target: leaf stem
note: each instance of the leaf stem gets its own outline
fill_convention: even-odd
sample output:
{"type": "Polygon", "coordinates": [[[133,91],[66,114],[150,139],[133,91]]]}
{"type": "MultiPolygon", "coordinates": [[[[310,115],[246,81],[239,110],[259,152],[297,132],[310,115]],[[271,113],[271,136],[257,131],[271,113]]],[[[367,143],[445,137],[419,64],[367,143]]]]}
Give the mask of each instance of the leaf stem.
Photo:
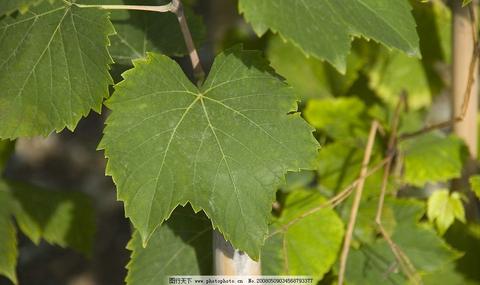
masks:
{"type": "Polygon", "coordinates": [[[90,5],[73,3],[65,0],[63,1],[69,5],[74,5],[81,8],[97,8],[107,10],[132,10],[143,11],[158,12],[162,13],[167,12],[172,12],[172,11],[174,7],[173,2],[170,3],[165,5],[155,6],[133,5],[90,5]]]}
{"type": "Polygon", "coordinates": [[[202,83],[205,77],[205,73],[201,65],[199,56],[194,44],[192,36],[185,17],[183,6],[180,0],[172,0],[171,4],[173,6],[171,11],[176,15],[183,35],[184,39],[191,61],[193,69],[194,76],[197,81],[197,84],[202,83]]]}

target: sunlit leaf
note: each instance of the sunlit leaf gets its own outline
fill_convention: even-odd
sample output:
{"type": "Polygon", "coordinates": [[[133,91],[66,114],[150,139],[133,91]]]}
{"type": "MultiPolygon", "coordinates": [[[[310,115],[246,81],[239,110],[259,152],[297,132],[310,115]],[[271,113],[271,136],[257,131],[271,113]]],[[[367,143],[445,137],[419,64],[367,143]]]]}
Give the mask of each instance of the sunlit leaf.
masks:
{"type": "Polygon", "coordinates": [[[444,135],[437,133],[430,133],[404,141],[399,146],[405,157],[405,169],[404,178],[405,182],[418,186],[422,186],[428,182],[446,181],[453,178],[460,177],[465,157],[464,143],[459,138],[452,136],[445,137],[444,135]]]}
{"type": "Polygon", "coordinates": [[[451,226],[456,219],[465,223],[465,213],[463,205],[461,199],[460,194],[456,192],[450,194],[448,190],[437,190],[428,198],[428,208],[427,215],[430,221],[435,223],[439,231],[439,233],[443,235],[447,229],[451,226]]]}

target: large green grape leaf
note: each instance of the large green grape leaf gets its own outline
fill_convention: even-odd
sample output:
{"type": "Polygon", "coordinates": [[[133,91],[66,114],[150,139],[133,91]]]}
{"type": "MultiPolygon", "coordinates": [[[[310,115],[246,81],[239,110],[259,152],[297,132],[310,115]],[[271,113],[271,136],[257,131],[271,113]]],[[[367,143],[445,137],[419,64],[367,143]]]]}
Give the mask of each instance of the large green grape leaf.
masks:
{"type": "Polygon", "coordinates": [[[271,228],[272,232],[280,230],[278,234],[274,235],[267,240],[262,251],[262,274],[269,275],[308,275],[313,277],[318,282],[334,263],[341,245],[344,233],[343,223],[334,210],[326,208],[304,218],[286,230],[281,228],[290,222],[306,212],[326,202],[324,198],[317,193],[303,190],[298,190],[289,194],[283,207],[281,217],[275,221],[271,228]]]}
{"type": "MultiPolygon", "coordinates": [[[[396,222],[392,237],[393,240],[408,258],[420,275],[431,273],[447,266],[460,257],[461,253],[453,249],[439,237],[435,233],[432,228],[425,224],[418,222],[424,213],[424,204],[410,200],[388,200],[386,204],[393,209],[396,222]]],[[[352,249],[347,263],[346,278],[350,284],[376,284],[380,281],[386,284],[402,284],[406,283],[407,278],[400,269],[399,265],[386,241],[380,237],[375,243],[365,243],[357,249],[352,249]]]]}
{"type": "Polygon", "coordinates": [[[0,275],[3,275],[9,278],[12,282],[17,283],[16,268],[18,254],[17,245],[16,230],[11,217],[11,209],[12,201],[6,185],[0,182],[0,275]]]}
{"type": "Polygon", "coordinates": [[[168,221],[164,224],[153,234],[147,247],[143,248],[141,236],[136,231],[126,248],[132,251],[130,263],[127,266],[128,272],[126,283],[129,285],[168,284],[167,277],[173,275],[212,275],[212,269],[213,260],[212,251],[212,230],[211,223],[203,213],[194,214],[190,207],[176,209],[168,221]]]}
{"type": "MultiPolygon", "coordinates": [[[[116,34],[111,37],[111,44],[109,50],[116,63],[131,64],[131,60],[138,58],[145,57],[147,51],[161,53],[167,55],[175,55],[177,56],[187,54],[185,43],[179,24],[176,17],[173,13],[154,13],[142,11],[126,11],[116,10],[111,12],[110,18],[116,30],[116,34]]],[[[205,35],[205,29],[200,17],[194,15],[189,6],[185,6],[185,11],[194,42],[198,44],[205,35]]],[[[137,1],[136,5],[157,5],[157,1],[147,0],[137,1]]],[[[101,4],[124,4],[125,0],[103,0],[101,4]]],[[[161,1],[168,3],[169,1],[161,1]]]]}
{"type": "Polygon", "coordinates": [[[112,83],[107,66],[112,62],[107,50],[108,36],[114,32],[106,12],[95,9],[85,9],[67,5],[60,1],[51,4],[47,1],[30,9],[28,13],[15,18],[7,17],[0,21],[0,104],[0,138],[14,138],[23,136],[46,135],[55,130],[59,131],[66,127],[73,130],[80,119],[92,110],[100,112],[103,98],[108,96],[108,85],[112,83]]]}
{"type": "Polygon", "coordinates": [[[411,8],[407,0],[388,1],[368,0],[303,0],[299,1],[283,0],[239,0],[239,10],[252,25],[258,35],[262,35],[269,29],[280,34],[286,39],[298,46],[308,55],[327,60],[343,73],[346,68],[346,57],[349,52],[352,37],[363,37],[376,40],[389,47],[396,48],[412,55],[419,55],[419,40],[415,28],[415,22],[410,12],[411,8]]]}
{"type": "Polygon", "coordinates": [[[257,259],[268,228],[268,221],[276,187],[284,181],[284,175],[287,171],[313,167],[318,145],[312,134],[312,129],[299,116],[294,96],[288,86],[273,75],[267,63],[256,53],[235,48],[217,56],[206,82],[199,89],[193,85],[174,61],[165,56],[150,54],[147,59],[134,62],[135,68],[124,73],[125,80],[117,85],[115,93],[107,103],[112,112],[108,119],[104,137],[100,145],[108,159],[107,174],[112,175],[118,190],[118,198],[125,202],[125,210],[146,244],[152,234],[170,214],[177,205],[190,202],[196,211],[203,209],[213,223],[233,245],[257,259]]]}
{"type": "Polygon", "coordinates": [[[404,173],[404,181],[416,186],[422,186],[428,182],[432,182],[445,181],[449,179],[455,178],[460,176],[462,171],[463,161],[466,155],[464,144],[459,138],[452,136],[446,137],[439,133],[430,133],[400,143],[399,148],[405,154],[404,163],[405,170],[404,173]]]}
{"type": "Polygon", "coordinates": [[[92,248],[95,229],[95,223],[93,209],[90,199],[81,193],[77,192],[55,191],[18,183],[9,183],[12,195],[16,202],[15,204],[14,213],[17,223],[22,232],[31,239],[34,243],[39,244],[41,237],[51,244],[55,244],[65,247],[70,247],[89,256],[92,248]]]}

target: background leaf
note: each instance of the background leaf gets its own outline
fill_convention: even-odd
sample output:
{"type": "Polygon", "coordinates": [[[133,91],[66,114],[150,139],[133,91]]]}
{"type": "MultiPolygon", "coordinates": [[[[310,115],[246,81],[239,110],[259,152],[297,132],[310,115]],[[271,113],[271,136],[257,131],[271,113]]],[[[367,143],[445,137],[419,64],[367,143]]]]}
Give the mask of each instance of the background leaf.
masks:
{"type": "Polygon", "coordinates": [[[472,189],[478,198],[480,199],[480,175],[475,175],[471,177],[469,181],[472,189]]]}
{"type": "Polygon", "coordinates": [[[2,0],[2,2],[0,2],[0,16],[7,15],[12,13],[18,10],[25,12],[27,10],[29,6],[40,2],[44,0],[2,0]]]}
{"type": "Polygon", "coordinates": [[[18,254],[17,243],[17,235],[15,227],[11,217],[11,200],[10,195],[5,185],[0,181],[0,275],[3,275],[9,278],[13,283],[17,284],[16,266],[18,254]]]}
{"type": "Polygon", "coordinates": [[[460,176],[462,171],[463,161],[465,158],[465,151],[463,142],[459,138],[452,136],[446,137],[438,133],[430,133],[402,142],[399,146],[400,150],[404,152],[405,158],[405,169],[404,178],[405,182],[409,183],[416,186],[422,186],[428,182],[446,181],[460,176]]]}
{"type": "Polygon", "coordinates": [[[152,236],[147,246],[143,247],[141,237],[139,233],[135,232],[127,248],[132,251],[130,263],[127,265],[128,273],[126,280],[127,285],[162,284],[168,284],[167,277],[173,275],[212,275],[212,269],[213,260],[212,251],[212,232],[211,223],[203,213],[194,214],[189,206],[184,208],[180,207],[175,210],[169,220],[158,229],[152,236]]]}
{"type": "Polygon", "coordinates": [[[312,57],[306,57],[304,53],[292,44],[283,40],[279,35],[269,38],[267,50],[267,56],[276,72],[285,77],[290,85],[294,88],[297,95],[300,99],[317,98],[322,98],[332,96],[337,96],[345,94],[352,85],[359,77],[359,71],[365,62],[363,57],[361,57],[353,50],[347,58],[347,70],[345,75],[341,74],[330,65],[312,57]]]}
{"type": "MultiPolygon", "coordinates": [[[[390,200],[386,202],[394,209],[396,222],[396,226],[392,236],[393,241],[397,244],[402,251],[407,255],[417,271],[421,275],[434,272],[442,268],[460,257],[460,253],[454,250],[435,234],[433,230],[426,225],[418,222],[423,213],[423,204],[412,200],[390,200]]],[[[401,284],[407,281],[406,277],[402,274],[390,248],[384,239],[380,238],[374,243],[364,243],[360,248],[352,250],[347,264],[346,277],[350,284],[378,284],[379,281],[386,283],[401,284]]]]}
{"type": "Polygon", "coordinates": [[[90,257],[92,248],[95,230],[94,211],[89,198],[80,192],[53,191],[38,187],[16,183],[10,183],[9,186],[12,190],[12,195],[16,201],[14,213],[19,227],[25,235],[29,237],[34,243],[38,244],[41,238],[45,239],[48,243],[59,245],[63,247],[70,247],[90,257]]]}
{"type": "Polygon", "coordinates": [[[364,120],[366,109],[362,101],[354,97],[342,98],[331,98],[311,100],[308,101],[304,113],[306,120],[313,126],[318,129],[322,130],[330,137],[337,139],[344,139],[360,137],[366,134],[369,123],[364,120]]]}
{"type": "Polygon", "coordinates": [[[465,213],[459,193],[455,192],[450,194],[448,190],[437,190],[429,197],[428,202],[428,208],[427,215],[430,221],[435,223],[438,229],[440,234],[443,235],[447,229],[451,226],[456,219],[465,223],[466,221],[465,217],[465,213]]]}
{"type": "Polygon", "coordinates": [[[262,251],[262,274],[267,275],[306,275],[311,276],[317,281],[322,279],[325,273],[329,271],[336,259],[341,245],[344,233],[343,223],[334,210],[327,208],[321,210],[316,213],[304,218],[284,232],[281,228],[305,212],[321,205],[327,201],[317,193],[303,190],[297,190],[288,195],[282,210],[281,217],[272,224],[271,229],[272,233],[278,230],[282,231],[268,239],[262,251]]]}

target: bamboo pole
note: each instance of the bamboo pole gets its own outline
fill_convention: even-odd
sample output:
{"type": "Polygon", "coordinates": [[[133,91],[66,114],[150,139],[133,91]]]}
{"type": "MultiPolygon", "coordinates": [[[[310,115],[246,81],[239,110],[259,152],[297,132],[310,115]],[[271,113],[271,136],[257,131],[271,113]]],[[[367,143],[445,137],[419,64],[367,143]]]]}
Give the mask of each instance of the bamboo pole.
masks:
{"type": "MultiPolygon", "coordinates": [[[[452,53],[453,57],[452,70],[452,109],[454,118],[462,114],[462,107],[465,95],[469,96],[468,106],[463,120],[454,125],[453,130],[455,134],[464,140],[468,148],[469,154],[469,159],[465,165],[462,178],[457,180],[453,181],[452,186],[453,190],[466,190],[469,188],[468,183],[468,177],[472,174],[476,172],[476,159],[478,154],[477,145],[478,134],[477,123],[478,101],[478,62],[474,68],[473,83],[470,90],[470,94],[465,94],[470,77],[469,66],[474,55],[475,42],[477,39],[476,0],[471,3],[472,7],[462,7],[462,1],[456,0],[452,2],[452,10],[453,16],[452,21],[452,53]]],[[[475,220],[478,216],[478,206],[473,198],[469,200],[473,202],[467,204],[467,215],[475,220]]],[[[468,190],[467,195],[473,197],[468,190]]]]}
{"type": "Polygon", "coordinates": [[[223,235],[217,231],[214,231],[213,236],[214,260],[214,270],[215,275],[261,275],[261,268],[260,263],[253,260],[245,253],[234,249],[230,243],[224,239],[223,235]]]}
{"type": "MultiPolygon", "coordinates": [[[[469,65],[472,60],[474,45],[474,39],[472,35],[477,32],[472,30],[474,27],[468,7],[462,7],[461,1],[453,1],[453,48],[453,55],[452,74],[453,78],[452,95],[453,114],[455,118],[460,115],[462,111],[462,105],[469,78],[469,65]]],[[[464,120],[454,125],[454,133],[466,141],[471,158],[477,158],[477,128],[478,90],[478,72],[475,72],[475,77],[471,92],[467,110],[464,120]]],[[[472,9],[476,15],[476,9],[472,9]]],[[[478,65],[474,68],[478,70],[478,65]]]]}

